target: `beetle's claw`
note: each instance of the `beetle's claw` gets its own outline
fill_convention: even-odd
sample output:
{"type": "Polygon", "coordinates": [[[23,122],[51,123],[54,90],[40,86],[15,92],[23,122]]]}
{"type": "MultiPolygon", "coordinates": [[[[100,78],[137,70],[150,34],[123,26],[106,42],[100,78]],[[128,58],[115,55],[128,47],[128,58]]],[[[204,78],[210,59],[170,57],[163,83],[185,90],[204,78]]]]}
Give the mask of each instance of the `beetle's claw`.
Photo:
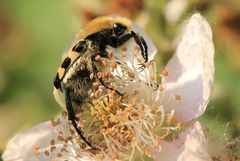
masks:
{"type": "Polygon", "coordinates": [[[139,67],[138,68],[139,72],[142,72],[146,67],[144,63],[140,63],[139,65],[138,63],[139,67]]]}

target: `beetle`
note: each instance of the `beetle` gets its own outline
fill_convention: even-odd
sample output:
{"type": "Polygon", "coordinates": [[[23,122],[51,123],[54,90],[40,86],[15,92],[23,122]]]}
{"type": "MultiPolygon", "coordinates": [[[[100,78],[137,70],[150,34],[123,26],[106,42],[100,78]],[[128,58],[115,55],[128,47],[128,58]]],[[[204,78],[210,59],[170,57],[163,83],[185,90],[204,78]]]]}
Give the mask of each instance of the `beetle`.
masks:
{"type": "MultiPolygon", "coordinates": [[[[106,49],[108,45],[109,46],[115,48],[119,48],[125,43],[132,38],[134,39],[136,43],[139,47],[143,58],[146,63],[148,60],[148,47],[143,37],[133,30],[133,23],[129,19],[122,17],[117,16],[113,17],[104,16],[96,18],[90,22],[81,30],[77,33],[75,38],[69,48],[66,52],[58,69],[55,77],[53,82],[54,86],[54,96],[57,101],[61,106],[66,107],[68,114],[68,118],[72,123],[72,125],[78,134],[81,138],[89,147],[94,148],[92,144],[85,138],[82,130],[77,126],[75,113],[75,109],[81,106],[84,102],[89,96],[89,91],[91,91],[94,80],[99,81],[102,85],[108,89],[115,90],[107,86],[102,79],[97,76],[98,69],[95,64],[95,57],[99,55],[104,58],[108,58],[106,49]],[[94,79],[90,78],[90,74],[94,74],[94,79]]],[[[143,70],[145,67],[143,62],[141,66],[143,70]]],[[[121,92],[116,91],[120,96],[121,92]]]]}

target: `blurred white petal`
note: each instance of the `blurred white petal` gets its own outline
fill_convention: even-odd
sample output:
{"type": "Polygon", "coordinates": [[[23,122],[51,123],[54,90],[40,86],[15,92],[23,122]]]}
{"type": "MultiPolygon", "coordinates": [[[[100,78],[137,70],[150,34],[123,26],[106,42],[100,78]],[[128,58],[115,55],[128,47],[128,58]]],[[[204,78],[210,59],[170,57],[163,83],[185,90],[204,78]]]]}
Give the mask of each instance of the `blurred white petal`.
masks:
{"type": "Polygon", "coordinates": [[[167,75],[165,78],[166,82],[166,91],[165,96],[163,99],[163,103],[166,111],[174,110],[175,114],[174,117],[179,121],[190,121],[200,116],[205,110],[208,103],[209,99],[212,89],[214,73],[214,64],[213,60],[214,56],[214,48],[212,40],[212,33],[209,25],[205,19],[199,14],[194,14],[187,22],[181,34],[181,38],[179,43],[175,54],[168,63],[166,67],[167,75]],[[173,98],[178,95],[178,100],[173,98]]]}
{"type": "Polygon", "coordinates": [[[186,0],[170,0],[166,5],[164,9],[164,14],[165,18],[168,23],[173,23],[177,21],[182,15],[186,9],[188,5],[188,1],[186,0]]]}
{"type": "Polygon", "coordinates": [[[155,152],[155,157],[156,155],[155,161],[210,161],[212,160],[208,152],[207,142],[204,135],[202,128],[199,122],[196,122],[194,125],[179,135],[178,139],[172,142],[169,142],[163,141],[161,145],[161,152],[155,152]]]}

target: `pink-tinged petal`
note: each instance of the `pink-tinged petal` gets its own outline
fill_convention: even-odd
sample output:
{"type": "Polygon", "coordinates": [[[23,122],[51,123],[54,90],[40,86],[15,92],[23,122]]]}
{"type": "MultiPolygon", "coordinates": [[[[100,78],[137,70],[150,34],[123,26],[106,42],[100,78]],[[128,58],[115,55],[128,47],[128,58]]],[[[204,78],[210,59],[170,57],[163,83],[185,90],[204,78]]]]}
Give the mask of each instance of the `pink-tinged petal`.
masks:
{"type": "Polygon", "coordinates": [[[202,128],[199,122],[196,122],[194,125],[179,135],[178,139],[172,142],[163,141],[161,145],[161,152],[156,152],[155,150],[155,157],[156,155],[155,161],[210,161],[212,160],[208,152],[207,142],[204,135],[202,128]]]}
{"type": "MultiPolygon", "coordinates": [[[[4,161],[37,161],[44,160],[39,156],[37,156],[34,152],[34,146],[42,147],[49,146],[50,144],[49,140],[50,142],[51,139],[56,137],[56,135],[49,121],[38,125],[23,132],[13,137],[8,143],[5,151],[4,152],[2,157],[4,161]]],[[[51,160],[52,158],[48,159],[51,160]]]]}
{"type": "Polygon", "coordinates": [[[86,161],[93,160],[88,157],[84,156],[82,158],[76,157],[73,147],[71,143],[68,143],[66,147],[65,146],[66,151],[61,152],[63,148],[65,145],[65,143],[57,139],[57,135],[60,131],[62,132],[66,132],[63,130],[67,130],[62,126],[58,126],[58,128],[53,128],[51,123],[50,122],[46,122],[38,125],[14,136],[8,143],[6,148],[2,156],[3,160],[6,161],[52,161],[56,159],[58,153],[60,152],[61,156],[57,158],[57,161],[63,161],[67,160],[76,161],[86,161]],[[57,148],[52,151],[49,149],[54,146],[55,148],[57,148]],[[54,145],[50,144],[53,139],[55,141],[54,145]]]}
{"type": "Polygon", "coordinates": [[[46,122],[38,125],[23,132],[13,137],[8,143],[5,151],[4,152],[2,157],[4,161],[47,161],[47,160],[51,161],[53,158],[53,153],[48,156],[47,156],[43,154],[36,155],[36,153],[34,153],[34,147],[39,147],[43,148],[49,146],[50,144],[51,139],[56,138],[56,134],[53,129],[50,122],[46,122]]]}
{"type": "Polygon", "coordinates": [[[190,121],[195,119],[201,115],[205,110],[207,106],[211,92],[213,83],[214,71],[214,48],[212,40],[212,32],[210,27],[206,20],[199,14],[195,14],[187,21],[180,38],[175,55],[170,60],[166,67],[166,74],[165,78],[166,84],[166,91],[163,100],[164,107],[166,111],[174,110],[175,114],[174,117],[179,121],[190,121]]]}

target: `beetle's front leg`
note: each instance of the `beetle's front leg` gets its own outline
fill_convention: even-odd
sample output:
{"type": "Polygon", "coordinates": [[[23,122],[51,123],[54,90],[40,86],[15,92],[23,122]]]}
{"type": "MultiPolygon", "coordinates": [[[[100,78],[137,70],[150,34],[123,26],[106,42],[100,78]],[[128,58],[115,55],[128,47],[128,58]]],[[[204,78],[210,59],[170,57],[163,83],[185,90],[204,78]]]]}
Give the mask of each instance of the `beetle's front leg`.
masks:
{"type": "Polygon", "coordinates": [[[122,96],[123,94],[111,87],[107,86],[102,78],[97,75],[98,71],[95,65],[94,64],[92,69],[93,69],[92,73],[93,73],[95,78],[99,81],[101,85],[105,87],[107,89],[114,91],[119,95],[122,96]]]}

